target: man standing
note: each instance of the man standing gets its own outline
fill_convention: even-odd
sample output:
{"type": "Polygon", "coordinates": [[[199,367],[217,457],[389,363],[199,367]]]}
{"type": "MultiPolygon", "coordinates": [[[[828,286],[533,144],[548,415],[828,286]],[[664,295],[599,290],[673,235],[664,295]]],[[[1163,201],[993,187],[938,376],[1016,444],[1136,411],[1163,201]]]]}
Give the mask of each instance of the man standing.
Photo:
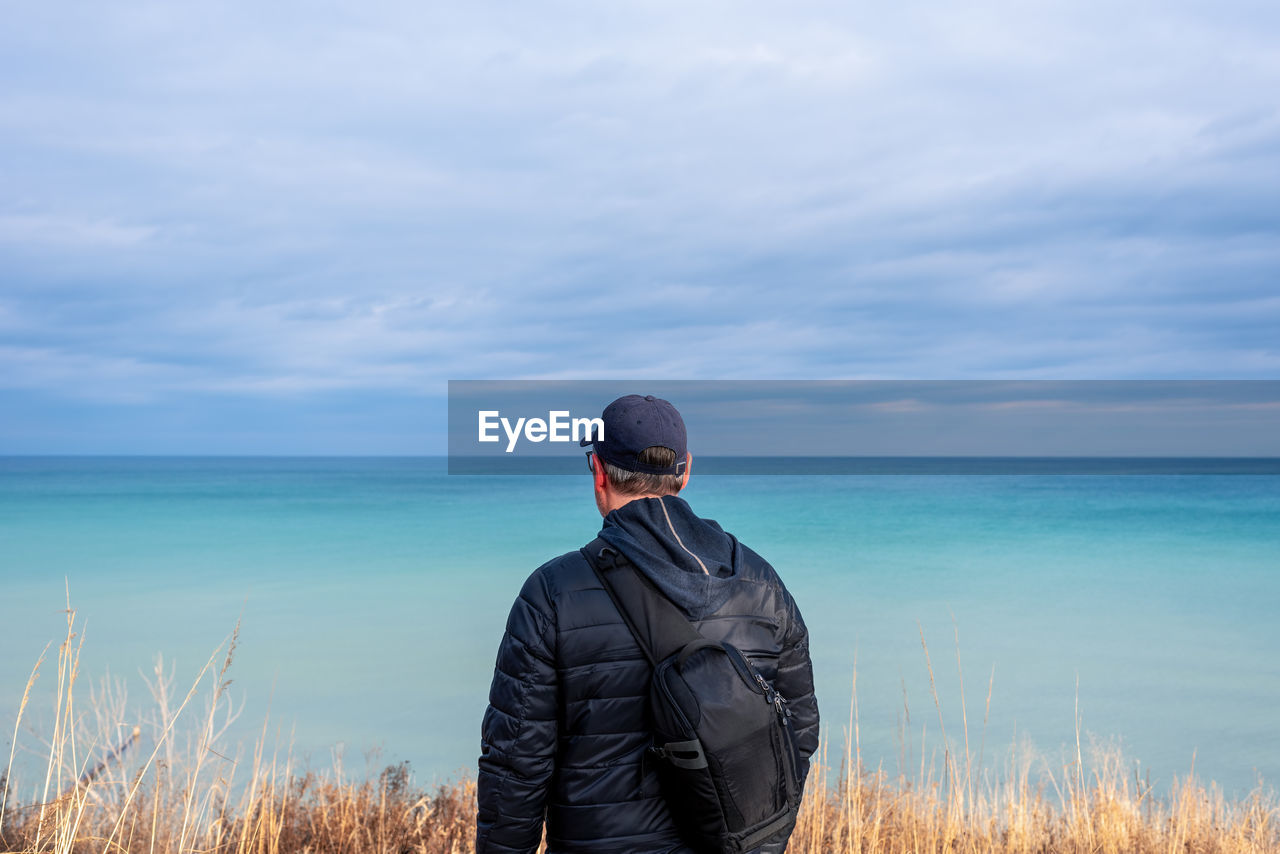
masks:
{"type": "MultiPolygon", "coordinates": [[[[656,772],[644,758],[653,736],[646,717],[651,666],[586,557],[578,549],[545,563],[529,577],[511,611],[499,651],[482,733],[482,754],[479,760],[477,854],[535,853],[546,821],[547,852],[556,854],[686,854],[693,851],[682,840],[659,790],[656,772]]],[[[789,703],[802,783],[818,741],[818,711],[813,689],[807,630],[795,602],[771,566],[712,521],[699,518],[677,493],[689,482],[690,463],[683,420],[669,401],[630,394],[611,403],[603,413],[603,432],[586,441],[596,503],[604,521],[599,537],[642,572],[709,640],[731,643],[746,655],[789,703]]],[[[760,850],[780,853],[784,842],[760,850]]]]}

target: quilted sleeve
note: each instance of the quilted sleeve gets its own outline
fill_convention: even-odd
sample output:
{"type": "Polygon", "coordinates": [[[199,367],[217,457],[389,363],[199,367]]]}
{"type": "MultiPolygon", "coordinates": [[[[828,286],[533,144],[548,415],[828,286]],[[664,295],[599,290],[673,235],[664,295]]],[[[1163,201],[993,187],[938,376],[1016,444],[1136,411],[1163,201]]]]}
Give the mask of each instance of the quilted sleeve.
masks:
{"type": "Polygon", "coordinates": [[[819,713],[814,689],[807,628],[793,597],[783,588],[786,632],[774,687],[788,700],[791,711],[797,748],[801,758],[800,771],[802,780],[807,776],[810,758],[819,745],[819,713]]]}
{"type": "Polygon", "coordinates": [[[488,706],[483,719],[477,786],[478,809],[476,854],[533,854],[539,845],[557,741],[557,672],[555,666],[555,613],[541,570],[530,576],[512,607],[498,653],[488,706]]]}

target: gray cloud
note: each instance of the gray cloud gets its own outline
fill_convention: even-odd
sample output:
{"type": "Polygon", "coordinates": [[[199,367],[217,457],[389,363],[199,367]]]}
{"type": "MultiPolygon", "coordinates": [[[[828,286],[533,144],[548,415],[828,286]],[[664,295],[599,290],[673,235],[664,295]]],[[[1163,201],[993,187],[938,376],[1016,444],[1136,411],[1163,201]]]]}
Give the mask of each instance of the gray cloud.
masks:
{"type": "Polygon", "coordinates": [[[1275,377],[1276,373],[1280,113],[1272,106],[1280,72],[1269,38],[1280,14],[1268,5],[1128,4],[910,3],[875,9],[844,4],[565,7],[429,7],[405,3],[192,7],[140,2],[125,5],[61,4],[15,9],[0,41],[0,151],[5,194],[0,203],[0,385],[75,396],[161,399],[176,388],[224,394],[328,393],[339,389],[419,392],[458,376],[867,377],[1275,377]]]}

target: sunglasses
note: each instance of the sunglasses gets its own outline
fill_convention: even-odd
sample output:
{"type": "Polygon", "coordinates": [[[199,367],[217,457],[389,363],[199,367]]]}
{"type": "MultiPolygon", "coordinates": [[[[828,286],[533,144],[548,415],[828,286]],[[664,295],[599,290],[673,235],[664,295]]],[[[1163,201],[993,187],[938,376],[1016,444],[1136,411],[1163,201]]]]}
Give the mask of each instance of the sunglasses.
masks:
{"type": "Polygon", "coordinates": [[[594,451],[587,451],[585,453],[587,460],[587,465],[590,472],[594,474],[594,464],[593,457],[594,451]]]}

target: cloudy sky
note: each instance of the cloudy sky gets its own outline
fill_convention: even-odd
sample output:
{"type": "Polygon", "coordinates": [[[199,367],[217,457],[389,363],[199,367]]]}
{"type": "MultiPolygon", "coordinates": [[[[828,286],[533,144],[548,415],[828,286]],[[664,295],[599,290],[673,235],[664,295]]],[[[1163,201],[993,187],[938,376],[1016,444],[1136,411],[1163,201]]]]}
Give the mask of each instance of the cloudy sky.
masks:
{"type": "Polygon", "coordinates": [[[1280,6],[1267,2],[1045,0],[1041,2],[465,4],[366,2],[51,2],[12,5],[0,34],[0,453],[442,453],[446,380],[646,377],[658,379],[1267,379],[1280,377],[1280,6]]]}

